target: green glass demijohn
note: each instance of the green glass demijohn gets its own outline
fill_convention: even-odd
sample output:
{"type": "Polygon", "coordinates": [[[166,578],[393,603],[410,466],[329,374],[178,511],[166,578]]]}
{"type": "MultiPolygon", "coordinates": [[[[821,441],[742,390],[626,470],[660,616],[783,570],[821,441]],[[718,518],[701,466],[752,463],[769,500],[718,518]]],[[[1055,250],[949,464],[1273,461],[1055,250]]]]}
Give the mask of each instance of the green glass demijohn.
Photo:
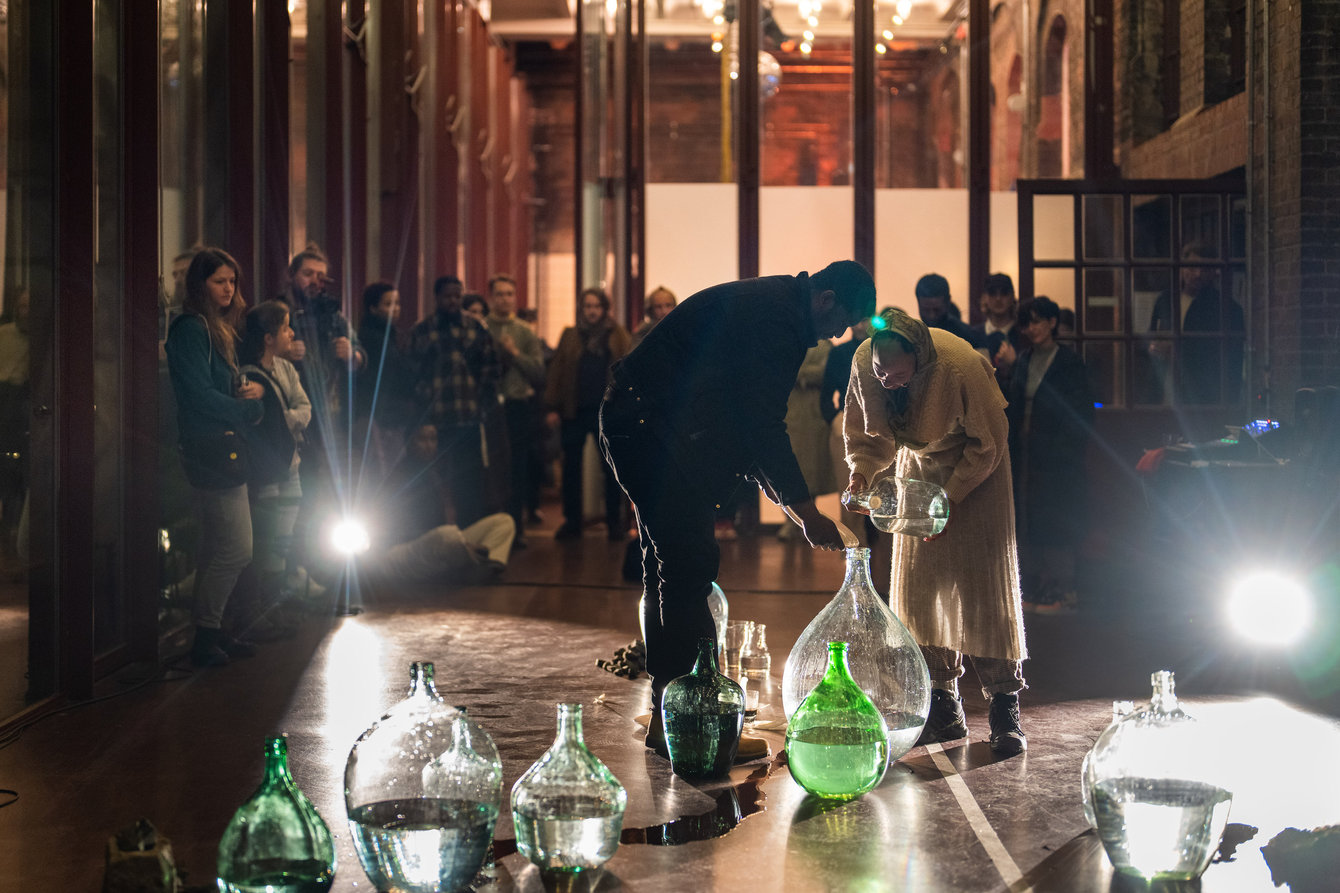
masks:
{"type": "Polygon", "coordinates": [[[310,801],[297,786],[288,770],[286,737],[278,736],[266,739],[264,778],[259,788],[236,812],[225,830],[219,846],[217,866],[217,884],[221,893],[252,893],[257,890],[272,893],[321,893],[330,889],[335,874],[336,856],[330,831],[310,801]]]}
{"type": "Polygon", "coordinates": [[[488,734],[461,710],[444,702],[433,683],[434,664],[416,661],[410,668],[411,683],[408,695],[360,736],[350,752],[345,771],[345,797],[351,835],[358,856],[371,885],[381,893],[436,893],[467,888],[483,864],[494,830],[502,799],[502,772],[497,750],[488,734]]]}
{"type": "Polygon", "coordinates": [[[851,675],[847,659],[848,643],[836,641],[828,643],[829,661],[826,673],[791,717],[786,731],[786,749],[791,776],[808,792],[824,799],[851,800],[873,789],[883,777],[888,763],[888,731],[882,715],[851,675]]]}
{"type": "Polygon", "coordinates": [[[711,639],[701,638],[698,645],[698,654],[693,671],[670,681],[664,689],[661,708],[667,748],[673,773],[685,778],[712,778],[728,774],[737,752],[744,720],[744,693],[740,685],[716,670],[716,646],[711,639]]]}
{"type": "Polygon", "coordinates": [[[585,745],[582,730],[582,708],[580,703],[557,704],[557,734],[553,744],[516,782],[510,795],[518,852],[544,871],[573,872],[597,868],[610,859],[618,848],[627,801],[626,789],[585,745]]]}

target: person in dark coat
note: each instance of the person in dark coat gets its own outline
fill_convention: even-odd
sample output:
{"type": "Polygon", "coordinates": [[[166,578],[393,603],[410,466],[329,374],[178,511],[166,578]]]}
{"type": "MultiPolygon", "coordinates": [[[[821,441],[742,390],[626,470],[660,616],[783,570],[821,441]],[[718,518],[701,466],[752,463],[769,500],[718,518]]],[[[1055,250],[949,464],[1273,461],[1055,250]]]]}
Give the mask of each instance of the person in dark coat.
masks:
{"type": "Polygon", "coordinates": [[[956,314],[951,312],[953,305],[948,282],[944,277],[936,273],[928,273],[919,278],[915,286],[915,293],[920,318],[928,327],[943,329],[967,341],[976,349],[985,348],[985,335],[972,328],[956,314]]]}
{"type": "Polygon", "coordinates": [[[613,367],[611,385],[601,408],[602,446],[620,484],[634,504],[643,556],[643,630],[652,685],[652,715],[646,745],[665,753],[659,710],[661,692],[670,680],[693,669],[697,640],[717,635],[707,601],[721,558],[714,534],[715,511],[749,477],[772,500],[795,511],[808,541],[815,547],[837,551],[844,546],[834,523],[817,510],[791,447],[784,422],[788,399],[805,354],[821,338],[834,337],[874,311],[875,289],[869,273],[854,261],[839,261],[813,275],[773,276],[716,285],[688,297],[660,322],[629,355],[613,367]]]}
{"type": "Polygon", "coordinates": [[[1094,417],[1094,403],[1085,363],[1074,350],[1055,341],[1060,307],[1044,296],[1021,304],[1019,324],[1033,343],[1015,362],[1008,398],[1009,438],[1016,504],[1016,523],[1026,609],[1055,614],[1075,608],[1075,559],[1086,532],[1087,489],[1085,455],[1094,417]]]}

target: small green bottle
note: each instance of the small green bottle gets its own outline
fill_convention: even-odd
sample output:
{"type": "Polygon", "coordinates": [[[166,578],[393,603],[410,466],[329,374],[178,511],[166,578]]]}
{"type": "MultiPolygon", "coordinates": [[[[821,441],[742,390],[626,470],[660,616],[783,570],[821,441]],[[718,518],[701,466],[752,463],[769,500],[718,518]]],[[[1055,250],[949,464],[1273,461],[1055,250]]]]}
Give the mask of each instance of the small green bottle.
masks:
{"type": "Polygon", "coordinates": [[[217,880],[220,893],[251,893],[256,890],[271,893],[323,893],[331,888],[335,872],[335,850],[329,829],[310,801],[296,785],[288,770],[286,736],[267,738],[264,778],[258,790],[236,812],[225,830],[219,846],[217,866],[217,880]]]}
{"type": "Polygon", "coordinates": [[[718,672],[715,659],[716,646],[712,639],[702,638],[699,642],[699,651],[693,670],[667,684],[662,697],[662,715],[668,752],[674,774],[687,778],[721,777],[729,773],[738,749],[743,726],[744,694],[739,684],[718,672]]]}
{"type": "Polygon", "coordinates": [[[888,732],[883,718],[871,700],[852,678],[847,661],[847,642],[828,642],[829,660],[825,675],[796,710],[789,722],[786,737],[786,748],[791,775],[808,792],[824,799],[851,800],[873,789],[883,777],[888,761],[888,732]]]}

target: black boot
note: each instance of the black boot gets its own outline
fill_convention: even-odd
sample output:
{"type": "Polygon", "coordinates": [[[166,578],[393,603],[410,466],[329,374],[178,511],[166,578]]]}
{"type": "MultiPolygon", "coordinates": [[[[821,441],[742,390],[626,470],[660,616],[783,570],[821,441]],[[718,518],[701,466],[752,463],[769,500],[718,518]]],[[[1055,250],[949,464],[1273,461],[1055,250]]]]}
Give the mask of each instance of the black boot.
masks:
{"type": "Polygon", "coordinates": [[[197,627],[194,639],[189,656],[192,665],[199,668],[227,666],[230,662],[229,654],[220,646],[223,635],[222,631],[216,628],[197,627]]]}
{"type": "Polygon", "coordinates": [[[997,693],[992,698],[989,711],[990,737],[989,741],[991,750],[995,753],[1010,756],[1019,754],[1027,750],[1027,742],[1021,728],[1018,694],[1013,693],[1009,694],[997,693]]]}
{"type": "Polygon", "coordinates": [[[968,734],[961,698],[944,689],[932,689],[929,716],[921,734],[916,743],[917,746],[965,738],[968,734]]]}

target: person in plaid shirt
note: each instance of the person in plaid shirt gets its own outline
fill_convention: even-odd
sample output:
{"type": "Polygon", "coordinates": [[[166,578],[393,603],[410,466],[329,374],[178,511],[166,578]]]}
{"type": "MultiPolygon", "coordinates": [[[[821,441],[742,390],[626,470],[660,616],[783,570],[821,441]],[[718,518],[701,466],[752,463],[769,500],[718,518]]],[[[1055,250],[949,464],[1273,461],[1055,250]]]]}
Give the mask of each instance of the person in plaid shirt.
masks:
{"type": "Polygon", "coordinates": [[[440,471],[446,484],[458,526],[466,526],[483,516],[484,447],[481,424],[481,407],[496,399],[501,366],[492,337],[479,322],[462,313],[463,285],[459,278],[447,274],[434,281],[435,313],[417,323],[411,331],[411,360],[415,373],[414,391],[423,423],[434,425],[438,430],[440,471]]]}

